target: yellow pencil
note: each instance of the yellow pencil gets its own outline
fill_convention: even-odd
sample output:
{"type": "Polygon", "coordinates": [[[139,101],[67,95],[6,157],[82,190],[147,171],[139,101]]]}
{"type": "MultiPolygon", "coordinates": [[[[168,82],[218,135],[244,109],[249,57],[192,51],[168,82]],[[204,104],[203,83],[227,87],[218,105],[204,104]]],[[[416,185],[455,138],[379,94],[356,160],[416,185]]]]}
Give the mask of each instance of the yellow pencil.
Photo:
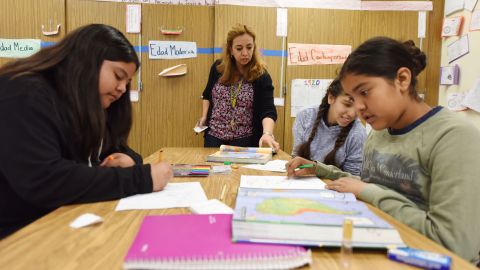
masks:
{"type": "Polygon", "coordinates": [[[226,190],[226,184],[224,184],[221,192],[220,199],[222,202],[224,199],[224,198],[226,190]]]}

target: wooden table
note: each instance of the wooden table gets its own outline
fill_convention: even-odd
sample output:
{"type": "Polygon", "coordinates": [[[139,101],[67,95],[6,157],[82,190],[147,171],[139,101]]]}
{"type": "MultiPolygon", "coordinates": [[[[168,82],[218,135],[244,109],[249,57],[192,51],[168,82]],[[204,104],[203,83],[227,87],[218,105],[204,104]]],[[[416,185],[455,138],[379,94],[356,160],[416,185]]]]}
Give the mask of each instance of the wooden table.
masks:
{"type": "MultiPolygon", "coordinates": [[[[64,206],[36,221],[0,242],[0,269],[121,269],[124,257],[135,236],[143,217],[147,215],[170,214],[185,214],[190,213],[188,209],[182,208],[159,210],[139,210],[114,212],[117,201],[105,202],[64,206]],[[93,213],[104,218],[104,223],[80,229],[71,229],[68,224],[83,213],[93,213]]],[[[233,208],[241,174],[260,175],[283,175],[278,173],[260,171],[244,168],[234,169],[231,175],[212,175],[207,178],[175,178],[173,182],[200,181],[209,199],[219,199],[223,185],[227,184],[227,190],[224,202],[233,208]]],[[[374,207],[370,207],[375,213],[385,219],[397,228],[403,240],[411,247],[432,251],[452,256],[453,260],[452,269],[477,269],[472,265],[420,234],[392,218],[374,207]]],[[[165,148],[146,158],[145,162],[149,163],[161,160],[173,163],[181,163],[200,164],[205,163],[205,158],[207,154],[213,153],[217,149],[193,148],[165,148]]],[[[354,250],[350,269],[363,269],[367,270],[380,269],[419,269],[388,260],[385,251],[377,250],[354,250]]],[[[300,269],[343,269],[340,264],[340,255],[338,249],[313,248],[313,265],[300,269]]],[[[276,159],[289,159],[288,155],[282,152],[275,156],[276,159]]]]}

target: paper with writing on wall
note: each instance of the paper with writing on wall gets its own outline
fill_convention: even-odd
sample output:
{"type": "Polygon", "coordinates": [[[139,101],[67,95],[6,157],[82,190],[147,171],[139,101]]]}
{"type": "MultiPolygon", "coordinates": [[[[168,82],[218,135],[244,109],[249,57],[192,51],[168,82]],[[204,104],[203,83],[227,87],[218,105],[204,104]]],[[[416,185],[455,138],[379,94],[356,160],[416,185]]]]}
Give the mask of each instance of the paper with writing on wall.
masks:
{"type": "Polygon", "coordinates": [[[475,10],[472,14],[470,24],[470,31],[479,30],[480,30],[480,10],[475,10]]]}
{"type": "Polygon", "coordinates": [[[184,183],[169,183],[162,191],[145,194],[136,195],[121,199],[117,204],[116,211],[139,209],[160,209],[182,207],[188,207],[197,203],[207,201],[207,198],[204,191],[199,182],[186,182],[184,183]]]}
{"type": "Polygon", "coordinates": [[[190,5],[201,6],[208,6],[215,5],[216,0],[95,0],[98,2],[114,2],[129,3],[150,4],[158,4],[167,5],[165,4],[174,5],[187,5],[192,6],[190,5]]]}
{"type": "Polygon", "coordinates": [[[306,108],[319,105],[325,95],[326,91],[333,80],[331,79],[293,79],[291,87],[291,117],[296,117],[297,113],[306,108]]]}
{"type": "Polygon", "coordinates": [[[420,11],[418,15],[418,38],[425,38],[426,36],[426,12],[424,11],[420,11]]]}
{"type": "Polygon", "coordinates": [[[173,59],[196,58],[197,56],[197,47],[196,42],[176,41],[160,41],[150,40],[148,49],[149,55],[149,59],[173,59]]]}
{"type": "Polygon", "coordinates": [[[475,82],[471,89],[468,92],[463,100],[462,105],[471,109],[477,112],[480,112],[480,78],[478,78],[475,82]]]}
{"type": "Polygon", "coordinates": [[[0,39],[0,58],[24,58],[33,55],[41,49],[41,39],[0,39]]]}
{"type": "Polygon", "coordinates": [[[460,34],[461,26],[463,21],[463,17],[461,16],[457,16],[455,17],[445,18],[443,22],[442,31],[442,37],[457,36],[460,34]]]}
{"type": "Polygon", "coordinates": [[[449,63],[450,63],[469,53],[469,42],[468,35],[463,35],[465,36],[460,37],[460,39],[449,44],[447,48],[447,52],[449,63]]]}
{"type": "Polygon", "coordinates": [[[126,32],[129,33],[140,33],[141,31],[141,5],[127,5],[126,8],[126,32]]]}
{"type": "Polygon", "coordinates": [[[462,10],[464,7],[464,0],[445,0],[445,7],[444,12],[445,16],[446,16],[454,12],[462,10]]]}
{"type": "Polygon", "coordinates": [[[464,7],[466,9],[472,12],[474,10],[477,3],[477,0],[465,0],[464,7]]]}
{"type": "Polygon", "coordinates": [[[314,8],[335,9],[358,10],[361,6],[361,0],[304,0],[300,1],[296,0],[216,0],[216,3],[222,5],[235,5],[246,6],[269,7],[299,8],[314,8]]]}
{"type": "Polygon", "coordinates": [[[240,187],[250,188],[281,189],[325,189],[325,183],[316,177],[306,177],[291,179],[287,178],[287,176],[265,176],[241,175],[240,187]]]}
{"type": "Polygon", "coordinates": [[[284,8],[277,8],[277,28],[276,35],[279,37],[285,37],[287,36],[287,32],[288,20],[287,22],[288,16],[288,9],[284,8]]]}
{"type": "Polygon", "coordinates": [[[346,59],[351,52],[351,45],[341,45],[319,44],[288,43],[288,65],[311,65],[334,64],[342,64],[346,59]]]}
{"type": "Polygon", "coordinates": [[[361,1],[361,10],[392,11],[429,11],[433,10],[433,6],[432,1],[361,1]]]}
{"type": "Polygon", "coordinates": [[[440,84],[443,85],[458,85],[459,81],[459,74],[460,70],[458,65],[452,65],[454,66],[449,66],[441,67],[440,70],[440,84]]]}
{"type": "Polygon", "coordinates": [[[447,94],[446,100],[447,102],[447,108],[452,111],[461,111],[467,109],[462,103],[465,97],[465,93],[459,92],[457,93],[451,93],[447,94]]]}

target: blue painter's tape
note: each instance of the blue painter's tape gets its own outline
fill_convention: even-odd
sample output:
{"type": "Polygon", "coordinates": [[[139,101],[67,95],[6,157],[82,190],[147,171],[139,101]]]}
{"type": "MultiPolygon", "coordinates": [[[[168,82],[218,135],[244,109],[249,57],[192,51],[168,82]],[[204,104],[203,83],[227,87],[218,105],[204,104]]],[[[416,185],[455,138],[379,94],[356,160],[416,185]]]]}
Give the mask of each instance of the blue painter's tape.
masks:
{"type": "Polygon", "coordinates": [[[287,55],[287,51],[277,50],[271,50],[261,49],[261,54],[264,56],[269,56],[282,57],[282,51],[285,58],[287,55]]]}
{"type": "Polygon", "coordinates": [[[42,49],[44,47],[48,47],[53,45],[57,43],[55,42],[51,42],[41,41],[41,45],[42,49]]]}

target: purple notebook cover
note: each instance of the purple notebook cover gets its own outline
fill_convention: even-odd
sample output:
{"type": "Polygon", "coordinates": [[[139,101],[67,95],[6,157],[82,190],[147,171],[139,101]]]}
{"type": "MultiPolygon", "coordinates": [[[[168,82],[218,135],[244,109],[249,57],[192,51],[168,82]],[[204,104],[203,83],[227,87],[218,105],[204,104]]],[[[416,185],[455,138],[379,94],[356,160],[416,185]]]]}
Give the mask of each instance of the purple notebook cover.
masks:
{"type": "Polygon", "coordinates": [[[228,214],[214,214],[210,215],[176,215],[146,216],[143,221],[135,239],[130,248],[124,261],[147,260],[159,261],[175,258],[179,259],[198,258],[213,258],[217,259],[228,258],[237,258],[255,256],[273,257],[306,251],[303,247],[280,245],[263,244],[241,243],[231,243],[232,236],[231,229],[232,215],[228,214]]]}

